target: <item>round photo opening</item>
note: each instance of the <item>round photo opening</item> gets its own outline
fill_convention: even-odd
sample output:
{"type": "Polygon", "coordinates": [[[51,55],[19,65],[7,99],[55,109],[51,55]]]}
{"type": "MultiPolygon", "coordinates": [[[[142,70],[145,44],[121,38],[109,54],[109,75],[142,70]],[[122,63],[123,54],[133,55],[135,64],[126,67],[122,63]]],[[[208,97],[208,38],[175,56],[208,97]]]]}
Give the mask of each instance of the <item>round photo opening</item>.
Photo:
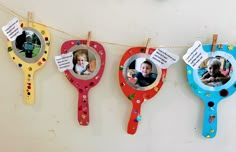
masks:
{"type": "Polygon", "coordinates": [[[206,85],[212,87],[216,87],[221,86],[227,83],[231,78],[233,73],[233,69],[232,65],[228,60],[221,56],[215,56],[217,57],[212,57],[208,58],[202,62],[198,69],[198,75],[200,79],[201,82],[206,85]]]}

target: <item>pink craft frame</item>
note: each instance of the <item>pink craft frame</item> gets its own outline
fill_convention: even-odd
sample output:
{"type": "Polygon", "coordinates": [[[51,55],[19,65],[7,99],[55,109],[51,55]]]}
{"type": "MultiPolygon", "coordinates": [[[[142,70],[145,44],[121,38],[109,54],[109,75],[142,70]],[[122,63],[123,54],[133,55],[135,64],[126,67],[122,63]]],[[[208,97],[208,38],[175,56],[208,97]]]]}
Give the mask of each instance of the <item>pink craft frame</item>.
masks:
{"type": "MultiPolygon", "coordinates": [[[[90,41],[89,46],[93,48],[99,56],[101,61],[99,67],[96,64],[96,68],[99,68],[99,69],[95,75],[90,79],[84,80],[76,77],[71,73],[73,72],[72,70],[68,70],[64,71],[65,74],[67,78],[70,82],[78,91],[78,118],[77,116],[79,124],[83,126],[87,126],[89,123],[89,108],[88,91],[97,84],[100,80],[102,76],[104,70],[105,64],[106,54],[104,49],[102,45],[97,42],[93,41],[90,41]]],[[[76,45],[86,45],[87,41],[88,40],[70,40],[65,42],[64,42],[61,47],[61,53],[63,54],[68,53],[69,50],[76,45]]]]}

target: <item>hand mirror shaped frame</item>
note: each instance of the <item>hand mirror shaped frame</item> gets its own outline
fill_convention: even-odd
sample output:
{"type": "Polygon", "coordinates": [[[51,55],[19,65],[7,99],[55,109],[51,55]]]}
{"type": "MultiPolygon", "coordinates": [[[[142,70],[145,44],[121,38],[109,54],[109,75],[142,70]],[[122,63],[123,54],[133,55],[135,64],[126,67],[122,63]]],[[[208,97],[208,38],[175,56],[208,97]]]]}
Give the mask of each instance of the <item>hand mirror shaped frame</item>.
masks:
{"type": "Polygon", "coordinates": [[[89,89],[93,87],[98,83],[102,76],[104,70],[105,64],[105,58],[106,56],[105,51],[102,45],[97,42],[93,41],[81,40],[72,40],[64,42],[61,48],[61,53],[64,54],[69,52],[73,52],[73,58],[74,68],[71,70],[67,70],[64,72],[67,78],[70,82],[71,84],[75,86],[78,91],[78,120],[79,124],[83,126],[87,126],[89,123],[89,106],[88,93],[89,89]],[[81,59],[85,61],[82,66],[81,62],[81,59]],[[85,67],[87,68],[83,68],[83,66],[85,67]]]}
{"type": "Polygon", "coordinates": [[[146,101],[156,95],[160,89],[165,79],[166,75],[167,69],[161,69],[150,60],[150,55],[156,50],[152,48],[138,47],[134,47],[126,51],[121,60],[119,66],[119,78],[120,86],[122,90],[125,95],[132,103],[132,109],[129,121],[128,126],[127,132],[130,134],[135,134],[138,124],[141,119],[141,106],[144,101],[146,101]],[[153,77],[154,79],[151,81],[145,79],[150,82],[146,83],[140,79],[136,79],[142,74],[141,68],[147,68],[147,67],[151,68],[152,72],[151,74],[150,72],[149,78],[153,77]],[[131,72],[134,71],[133,73],[131,72]]]}
{"type": "Polygon", "coordinates": [[[34,74],[38,69],[42,68],[45,63],[46,63],[49,51],[50,43],[50,36],[48,30],[43,26],[37,23],[21,22],[20,24],[23,29],[23,33],[17,37],[15,41],[8,41],[7,46],[8,44],[8,50],[9,54],[14,62],[16,63],[19,68],[23,70],[24,76],[24,99],[27,104],[33,104],[35,99],[35,93],[34,74]]]}
{"type": "Polygon", "coordinates": [[[231,95],[235,92],[236,88],[236,82],[235,84],[236,76],[236,72],[233,71],[234,65],[236,65],[235,56],[236,58],[236,48],[231,45],[216,45],[216,51],[211,52],[213,47],[214,49],[214,45],[203,45],[203,50],[208,53],[208,58],[202,62],[198,69],[193,69],[191,66],[187,65],[187,76],[188,82],[191,87],[192,91],[203,100],[205,108],[204,111],[203,126],[202,131],[202,135],[207,138],[211,138],[215,137],[217,130],[217,107],[219,102],[223,99],[231,95]],[[216,70],[220,65],[220,70],[218,74],[212,70],[216,70]]]}

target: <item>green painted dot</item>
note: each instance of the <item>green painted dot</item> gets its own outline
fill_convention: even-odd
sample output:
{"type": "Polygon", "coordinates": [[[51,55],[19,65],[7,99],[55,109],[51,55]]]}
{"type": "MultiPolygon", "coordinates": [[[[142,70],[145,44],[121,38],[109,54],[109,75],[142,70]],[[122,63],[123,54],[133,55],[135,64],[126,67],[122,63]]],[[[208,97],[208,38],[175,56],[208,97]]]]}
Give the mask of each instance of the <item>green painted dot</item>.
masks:
{"type": "Polygon", "coordinates": [[[122,70],[123,70],[123,66],[120,66],[119,69],[122,70]]]}
{"type": "Polygon", "coordinates": [[[208,97],[212,96],[211,95],[208,91],[205,95],[208,97]]]}
{"type": "Polygon", "coordinates": [[[192,70],[188,70],[187,72],[189,75],[192,74],[192,70]]]}
{"type": "Polygon", "coordinates": [[[50,46],[50,42],[48,40],[46,43],[47,46],[50,46]]]}
{"type": "Polygon", "coordinates": [[[166,82],[166,78],[162,78],[162,82],[166,82]]]}
{"type": "Polygon", "coordinates": [[[143,119],[142,118],[141,116],[137,116],[136,121],[139,122],[143,119]]]}
{"type": "Polygon", "coordinates": [[[201,94],[203,92],[199,90],[198,93],[201,94]]]}
{"type": "Polygon", "coordinates": [[[197,89],[197,86],[194,84],[189,85],[192,87],[190,88],[197,89]]]}
{"type": "Polygon", "coordinates": [[[77,41],[77,45],[80,45],[80,41],[77,41]]]}
{"type": "Polygon", "coordinates": [[[135,96],[135,94],[132,94],[128,96],[128,99],[132,100],[135,96]]]}
{"type": "Polygon", "coordinates": [[[8,52],[12,51],[12,47],[8,47],[8,52]]]}

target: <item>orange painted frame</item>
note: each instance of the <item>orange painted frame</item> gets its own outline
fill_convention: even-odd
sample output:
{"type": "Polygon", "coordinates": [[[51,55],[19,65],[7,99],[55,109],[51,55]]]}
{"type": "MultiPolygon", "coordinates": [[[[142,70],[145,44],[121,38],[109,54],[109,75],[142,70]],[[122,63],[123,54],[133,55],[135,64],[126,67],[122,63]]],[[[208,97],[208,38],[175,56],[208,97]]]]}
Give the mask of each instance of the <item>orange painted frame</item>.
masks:
{"type": "MultiPolygon", "coordinates": [[[[146,48],[144,47],[133,47],[135,48],[130,48],[130,49],[126,51],[121,60],[119,66],[119,78],[120,86],[126,97],[131,101],[133,106],[130,117],[129,121],[128,126],[127,132],[130,134],[135,134],[138,124],[137,117],[139,117],[141,112],[141,106],[143,102],[151,98],[156,95],[162,86],[166,76],[167,70],[168,69],[161,69],[161,77],[158,83],[152,88],[148,90],[138,90],[132,87],[128,84],[127,84],[125,79],[123,75],[123,71],[125,62],[132,56],[136,54],[141,53],[146,54],[145,51],[146,48]]],[[[147,50],[147,54],[151,55],[155,50],[154,48],[150,48],[147,50]]]]}

